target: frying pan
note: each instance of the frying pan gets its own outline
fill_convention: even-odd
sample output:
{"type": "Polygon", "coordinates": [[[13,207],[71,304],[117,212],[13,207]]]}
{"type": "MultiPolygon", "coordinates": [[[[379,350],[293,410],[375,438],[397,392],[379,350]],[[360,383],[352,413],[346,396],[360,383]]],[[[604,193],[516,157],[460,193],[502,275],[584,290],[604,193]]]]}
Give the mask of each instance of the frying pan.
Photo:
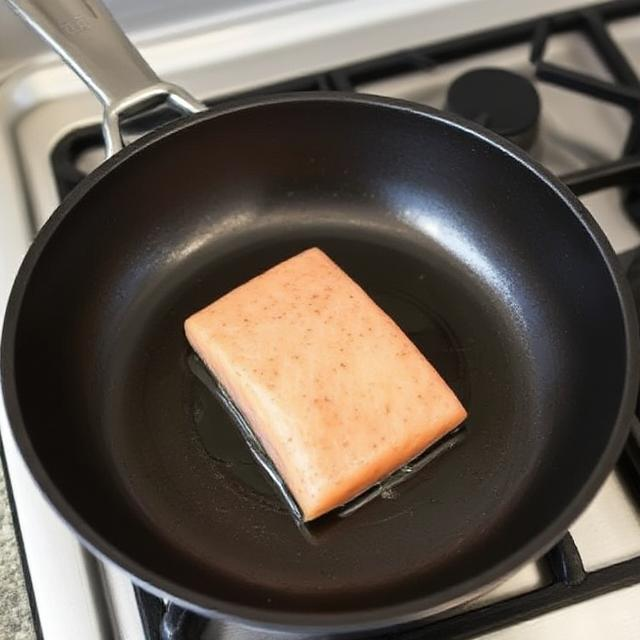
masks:
{"type": "Polygon", "coordinates": [[[565,187],[514,146],[480,127],[422,106],[365,95],[315,93],[250,98],[206,111],[184,91],[158,80],[96,0],[56,2],[13,0],[10,4],[56,47],[103,101],[109,159],[66,198],[37,236],[20,269],[7,309],[2,340],[2,388],[15,439],[34,477],[54,507],[92,551],[125,569],[141,585],[199,612],[264,628],[313,633],[370,632],[420,620],[479,594],[549,548],[587,505],[616,461],[630,426],[638,380],[638,345],[635,313],[613,252],[592,218],[565,187]],[[390,499],[377,499],[347,518],[326,517],[304,536],[265,480],[216,399],[191,369],[181,322],[192,312],[275,263],[311,245],[323,248],[394,318],[458,393],[470,413],[465,440],[401,486],[390,499]],[[118,117],[166,98],[180,109],[196,112],[121,149],[118,117]]]}

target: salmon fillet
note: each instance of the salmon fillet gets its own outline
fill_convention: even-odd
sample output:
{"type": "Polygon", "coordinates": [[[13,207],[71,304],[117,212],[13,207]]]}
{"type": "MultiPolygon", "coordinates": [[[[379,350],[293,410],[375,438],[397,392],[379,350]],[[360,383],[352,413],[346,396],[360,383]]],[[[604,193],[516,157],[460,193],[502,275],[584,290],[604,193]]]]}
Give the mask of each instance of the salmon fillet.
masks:
{"type": "Polygon", "coordinates": [[[237,288],[185,320],[185,332],[189,342],[241,411],[297,502],[306,521],[312,520],[352,499],[412,459],[463,421],[467,413],[447,384],[391,318],[384,313],[363,290],[322,251],[314,247],[279,264],[237,288]]]}

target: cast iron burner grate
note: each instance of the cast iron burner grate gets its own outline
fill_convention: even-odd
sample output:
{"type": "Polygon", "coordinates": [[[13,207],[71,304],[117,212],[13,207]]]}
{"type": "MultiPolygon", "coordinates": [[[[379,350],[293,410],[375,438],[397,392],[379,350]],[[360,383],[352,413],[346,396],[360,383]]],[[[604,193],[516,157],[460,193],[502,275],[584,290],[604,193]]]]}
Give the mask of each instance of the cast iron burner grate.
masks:
{"type": "MultiPolygon", "coordinates": [[[[621,158],[560,177],[576,194],[582,195],[611,187],[624,188],[624,204],[630,215],[640,224],[640,80],[607,29],[608,22],[640,13],[640,1],[616,0],[607,3],[550,15],[456,39],[408,50],[259,89],[253,92],[262,94],[289,91],[332,90],[355,91],[357,86],[413,71],[434,69],[439,64],[531,41],[531,60],[537,79],[625,108],[631,116],[631,124],[621,158]],[[544,59],[546,41],[555,34],[570,31],[582,33],[611,74],[611,82],[550,63],[544,59]]],[[[391,632],[378,636],[384,640],[462,640],[518,623],[544,613],[640,582],[640,556],[594,571],[585,571],[580,553],[570,534],[566,535],[544,558],[551,577],[550,583],[533,591],[473,610],[451,615],[409,630],[391,632]]],[[[250,637],[245,630],[239,635],[218,634],[213,623],[172,603],[168,604],[138,588],[137,597],[148,640],[189,640],[219,637],[250,637]]],[[[52,153],[51,161],[60,197],[66,196],[85,176],[76,165],[79,154],[103,145],[98,125],[72,131],[58,143],[52,153]]],[[[640,508],[640,428],[636,423],[618,467],[632,497],[640,508]]],[[[153,113],[131,119],[128,125],[131,134],[139,134],[157,127],[172,116],[161,108],[153,113]]],[[[640,307],[640,249],[620,257],[633,283],[636,303],[640,307]]]]}

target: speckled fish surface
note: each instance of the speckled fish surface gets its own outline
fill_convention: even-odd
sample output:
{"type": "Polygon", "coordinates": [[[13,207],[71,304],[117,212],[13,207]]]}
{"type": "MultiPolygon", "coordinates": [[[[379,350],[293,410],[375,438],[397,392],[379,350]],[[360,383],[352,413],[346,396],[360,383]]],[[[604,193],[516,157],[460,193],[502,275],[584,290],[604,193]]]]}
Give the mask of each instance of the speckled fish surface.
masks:
{"type": "Polygon", "coordinates": [[[226,390],[255,433],[298,504],[306,521],[312,520],[345,503],[407,463],[466,419],[465,409],[443,379],[391,318],[339,267],[319,249],[313,247],[277,265],[196,312],[185,321],[185,332],[189,343],[226,390]]]}

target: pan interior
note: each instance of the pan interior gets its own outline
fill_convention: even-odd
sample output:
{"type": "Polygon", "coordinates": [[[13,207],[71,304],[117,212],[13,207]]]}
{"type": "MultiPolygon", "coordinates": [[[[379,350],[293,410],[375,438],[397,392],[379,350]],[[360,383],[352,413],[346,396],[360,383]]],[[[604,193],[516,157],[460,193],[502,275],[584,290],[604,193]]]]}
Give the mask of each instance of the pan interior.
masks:
{"type": "Polygon", "coordinates": [[[320,613],[360,612],[418,599],[435,605],[445,589],[479,576],[505,561],[558,518],[590,476],[610,436],[622,395],[626,348],[619,299],[597,245],[562,199],[530,170],[494,146],[430,116],[360,103],[319,100],[268,104],[202,120],[146,146],[101,178],[67,213],[33,269],[21,307],[15,343],[15,371],[19,406],[38,460],[70,506],[92,530],[92,542],[108,556],[112,548],[157,575],[157,586],[180,585],[198,606],[220,610],[238,603],[273,612],[320,613]],[[384,499],[377,499],[346,519],[327,517],[302,533],[255,466],[229,418],[189,368],[182,323],[189,314],[268,267],[310,246],[320,246],[350,274],[399,324],[457,392],[470,413],[465,440],[384,499]]]}

